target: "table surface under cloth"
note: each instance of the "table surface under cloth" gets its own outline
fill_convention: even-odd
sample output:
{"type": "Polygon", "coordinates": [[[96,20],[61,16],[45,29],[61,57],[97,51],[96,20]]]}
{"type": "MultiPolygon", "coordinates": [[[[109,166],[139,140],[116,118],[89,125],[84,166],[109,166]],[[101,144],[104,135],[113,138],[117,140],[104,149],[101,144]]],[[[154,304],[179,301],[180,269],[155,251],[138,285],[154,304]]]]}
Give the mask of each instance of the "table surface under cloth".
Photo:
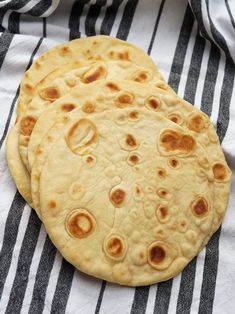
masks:
{"type": "Polygon", "coordinates": [[[235,165],[235,91],[234,87],[235,67],[234,63],[235,49],[235,9],[233,0],[220,1],[174,0],[109,0],[47,1],[43,0],[13,1],[5,0],[0,2],[0,191],[0,313],[83,313],[132,314],[153,313],[159,314],[174,313],[230,314],[235,313],[235,185],[232,190],[228,209],[221,228],[214,234],[206,247],[177,277],[156,285],[134,288],[123,287],[92,278],[78,271],[63,259],[52,244],[35,212],[29,207],[16,189],[7,166],[5,146],[6,137],[15,120],[17,99],[19,92],[19,85],[23,74],[37,56],[47,49],[57,44],[71,39],[98,34],[106,34],[133,42],[148,52],[158,66],[164,77],[178,94],[208,114],[216,128],[229,165],[234,173],[235,165]]]}

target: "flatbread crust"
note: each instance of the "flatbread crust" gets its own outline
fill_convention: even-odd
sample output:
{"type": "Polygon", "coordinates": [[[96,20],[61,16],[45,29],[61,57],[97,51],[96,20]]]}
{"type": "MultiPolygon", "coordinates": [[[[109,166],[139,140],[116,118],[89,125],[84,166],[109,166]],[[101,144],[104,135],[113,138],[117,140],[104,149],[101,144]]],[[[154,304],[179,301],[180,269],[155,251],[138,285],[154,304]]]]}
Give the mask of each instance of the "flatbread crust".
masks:
{"type": "Polygon", "coordinates": [[[154,112],[144,109],[117,109],[91,115],[86,118],[76,116],[76,111],[70,112],[70,117],[64,123],[64,131],[54,144],[48,155],[41,174],[40,185],[40,198],[42,218],[49,236],[65,258],[77,268],[89,274],[109,281],[132,286],[145,285],[169,279],[181,271],[200,250],[211,231],[214,214],[213,208],[214,186],[211,176],[211,168],[205,169],[200,162],[201,158],[209,159],[206,150],[189,132],[154,112]],[[200,171],[204,171],[205,177],[200,176],[200,171]]]}

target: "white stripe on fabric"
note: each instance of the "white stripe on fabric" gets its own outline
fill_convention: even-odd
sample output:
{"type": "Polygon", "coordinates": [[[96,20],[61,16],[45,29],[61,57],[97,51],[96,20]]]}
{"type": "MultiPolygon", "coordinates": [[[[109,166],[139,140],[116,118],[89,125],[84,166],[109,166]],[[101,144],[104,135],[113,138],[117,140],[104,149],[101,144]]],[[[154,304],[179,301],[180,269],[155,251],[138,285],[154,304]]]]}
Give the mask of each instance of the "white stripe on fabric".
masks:
{"type": "Polygon", "coordinates": [[[188,44],[188,45],[184,61],[184,63],[180,80],[178,90],[178,95],[183,98],[184,96],[185,88],[188,76],[189,69],[195,42],[196,38],[197,29],[197,25],[198,24],[194,23],[193,27],[188,44]]]}
{"type": "Polygon", "coordinates": [[[218,72],[215,88],[214,98],[213,101],[213,107],[210,119],[215,127],[216,129],[216,124],[218,116],[220,102],[221,100],[221,90],[223,82],[224,75],[225,59],[223,55],[221,55],[218,72]]]}
{"type": "Polygon", "coordinates": [[[148,5],[143,1],[139,1],[138,5],[137,5],[135,13],[127,40],[139,46],[147,52],[148,50],[152,35],[152,31],[154,27],[156,20],[156,19],[161,2],[153,0],[149,0],[148,5]],[[144,8],[149,19],[146,19],[145,23],[140,23],[144,8]],[[138,34],[138,36],[135,35],[138,34]]]}
{"type": "Polygon", "coordinates": [[[103,6],[102,5],[101,10],[97,19],[95,26],[96,35],[99,35],[100,34],[101,26],[102,23],[106,12],[107,6],[107,4],[103,6]]]}
{"type": "Polygon", "coordinates": [[[20,31],[21,35],[22,34],[41,37],[43,36],[43,19],[37,19],[35,22],[35,17],[29,15],[23,14],[25,15],[21,15],[20,26],[19,25],[20,31]],[[33,23],[33,28],[32,26],[33,23]]]}
{"type": "Polygon", "coordinates": [[[179,0],[171,1],[167,0],[163,8],[162,17],[160,20],[157,33],[153,45],[151,55],[154,61],[158,66],[161,72],[166,80],[168,79],[171,67],[172,62],[174,57],[175,49],[177,44],[177,40],[179,36],[180,30],[185,12],[187,2],[179,0]],[[170,36],[174,32],[174,40],[166,40],[166,36],[170,36]],[[178,13],[176,15],[175,13],[178,9],[178,13]],[[171,21],[171,23],[168,22],[171,21]]]}
{"type": "Polygon", "coordinates": [[[27,226],[31,210],[29,206],[27,205],[26,205],[23,211],[18,230],[16,242],[13,252],[11,263],[7,277],[5,283],[2,295],[2,297],[0,305],[0,311],[2,314],[3,310],[5,310],[8,303],[9,298],[11,290],[14,280],[18,263],[18,260],[22,244],[26,230],[25,226],[27,226]]]}
{"type": "Polygon", "coordinates": [[[25,6],[21,8],[16,10],[18,13],[28,13],[26,12],[33,8],[36,4],[37,4],[42,0],[32,0],[28,2],[28,4],[27,2],[25,6]]]}

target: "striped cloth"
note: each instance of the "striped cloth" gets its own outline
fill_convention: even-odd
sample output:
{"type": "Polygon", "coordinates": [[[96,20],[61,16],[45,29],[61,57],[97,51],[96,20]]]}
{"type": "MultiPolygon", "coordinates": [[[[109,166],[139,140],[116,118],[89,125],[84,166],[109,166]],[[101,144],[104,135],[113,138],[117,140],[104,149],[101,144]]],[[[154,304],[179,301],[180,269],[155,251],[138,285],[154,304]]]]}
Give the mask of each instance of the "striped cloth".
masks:
{"type": "Polygon", "coordinates": [[[235,11],[234,0],[193,0],[189,3],[185,0],[99,0],[95,1],[83,0],[74,1],[42,0],[0,1],[0,155],[0,298],[0,313],[86,313],[131,314],[154,313],[159,314],[172,313],[231,314],[235,312],[235,294],[234,290],[235,274],[235,210],[235,186],[231,194],[230,204],[222,227],[215,233],[205,249],[175,278],[156,285],[135,288],[121,287],[89,277],[77,271],[61,257],[46,234],[45,229],[33,210],[28,206],[17,191],[8,170],[5,155],[5,140],[10,127],[14,124],[16,103],[19,92],[19,86],[23,73],[31,64],[33,59],[47,49],[61,42],[87,35],[104,34],[110,35],[133,42],[147,51],[158,65],[165,78],[178,94],[208,114],[216,127],[223,148],[230,166],[235,170],[235,108],[231,105],[235,100],[234,80],[235,74],[235,66],[233,62],[235,54],[235,30],[234,23],[235,11]]]}

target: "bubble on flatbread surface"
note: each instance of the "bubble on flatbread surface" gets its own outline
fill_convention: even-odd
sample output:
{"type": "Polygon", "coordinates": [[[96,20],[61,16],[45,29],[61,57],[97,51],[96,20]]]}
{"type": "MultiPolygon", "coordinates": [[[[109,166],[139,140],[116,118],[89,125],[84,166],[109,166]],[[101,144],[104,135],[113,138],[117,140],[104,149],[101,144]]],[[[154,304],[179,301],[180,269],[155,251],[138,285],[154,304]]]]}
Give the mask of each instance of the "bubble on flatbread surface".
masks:
{"type": "Polygon", "coordinates": [[[103,245],[103,249],[106,255],[107,256],[112,259],[115,260],[119,261],[124,259],[127,250],[127,246],[126,241],[122,236],[115,233],[116,234],[112,234],[108,235],[104,241],[103,245]]]}
{"type": "Polygon", "coordinates": [[[159,111],[161,107],[161,102],[159,98],[160,97],[153,96],[148,97],[145,101],[145,105],[148,109],[156,111],[159,111]]]}
{"type": "Polygon", "coordinates": [[[95,111],[96,107],[95,103],[91,101],[87,101],[83,104],[82,108],[81,108],[83,112],[88,113],[93,113],[95,111]]]}
{"type": "Polygon", "coordinates": [[[57,99],[61,97],[61,94],[58,88],[54,86],[50,86],[46,88],[39,92],[40,97],[45,100],[51,101],[55,101],[57,99]]]}
{"type": "Polygon", "coordinates": [[[66,135],[66,141],[68,146],[75,154],[79,154],[82,155],[90,153],[93,148],[94,148],[93,145],[97,143],[98,137],[98,133],[97,129],[95,125],[91,120],[84,118],[83,118],[72,124],[70,128],[66,135]]]}
{"type": "Polygon", "coordinates": [[[174,259],[173,248],[168,244],[162,241],[156,241],[151,244],[148,248],[148,263],[154,268],[158,270],[164,270],[168,268],[173,261],[174,259]]]}
{"type": "Polygon", "coordinates": [[[173,169],[178,169],[180,166],[180,162],[177,158],[173,157],[171,158],[169,158],[168,161],[168,165],[173,169]]]}
{"type": "Polygon", "coordinates": [[[61,106],[61,110],[64,112],[69,112],[75,109],[76,108],[78,107],[74,104],[70,103],[65,103],[67,104],[62,104],[61,106]]]}
{"type": "Polygon", "coordinates": [[[145,82],[147,82],[151,80],[152,78],[152,76],[150,72],[145,70],[144,72],[144,70],[140,70],[140,71],[135,72],[131,78],[131,80],[142,83],[145,82]]]}
{"type": "Polygon", "coordinates": [[[87,237],[92,234],[95,229],[96,223],[94,218],[89,212],[87,209],[76,209],[67,215],[66,222],[65,221],[67,231],[70,236],[78,238],[83,238],[87,237]]]}
{"type": "Polygon", "coordinates": [[[183,120],[182,116],[178,113],[170,113],[167,117],[168,119],[177,124],[180,125],[183,123],[183,120]]]}
{"type": "Polygon", "coordinates": [[[164,205],[162,205],[160,204],[156,209],[156,215],[158,220],[162,223],[167,223],[165,222],[169,221],[170,217],[170,211],[168,207],[164,205]]]}
{"type": "Polygon", "coordinates": [[[116,97],[115,102],[117,107],[119,108],[123,108],[127,107],[133,103],[134,99],[134,95],[128,92],[122,91],[121,92],[120,91],[116,97]]]}

